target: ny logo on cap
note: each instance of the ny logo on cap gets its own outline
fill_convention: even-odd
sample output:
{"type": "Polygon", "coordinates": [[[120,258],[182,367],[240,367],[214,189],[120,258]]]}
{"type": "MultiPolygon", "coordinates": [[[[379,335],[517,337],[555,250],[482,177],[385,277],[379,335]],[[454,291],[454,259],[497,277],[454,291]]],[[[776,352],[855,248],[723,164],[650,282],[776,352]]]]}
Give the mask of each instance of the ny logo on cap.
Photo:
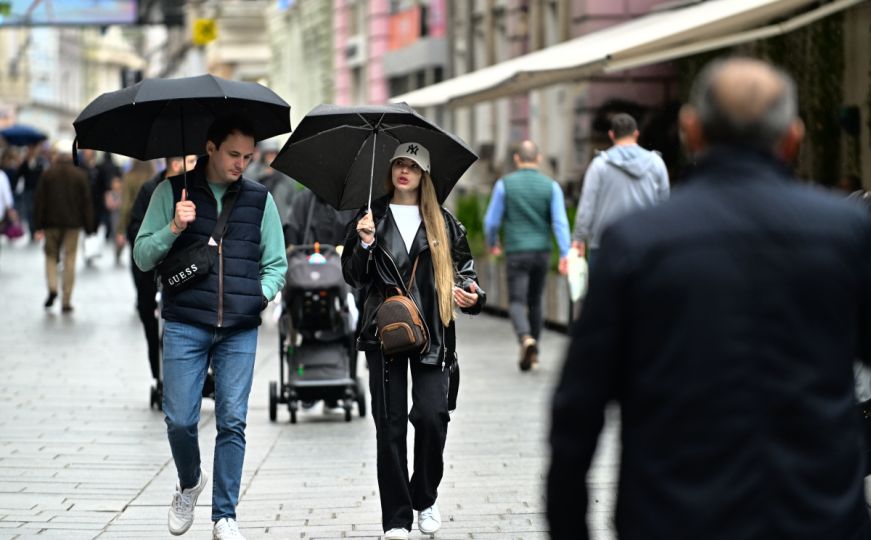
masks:
{"type": "Polygon", "coordinates": [[[406,152],[411,155],[417,155],[419,147],[417,145],[411,144],[408,147],[406,152]]]}

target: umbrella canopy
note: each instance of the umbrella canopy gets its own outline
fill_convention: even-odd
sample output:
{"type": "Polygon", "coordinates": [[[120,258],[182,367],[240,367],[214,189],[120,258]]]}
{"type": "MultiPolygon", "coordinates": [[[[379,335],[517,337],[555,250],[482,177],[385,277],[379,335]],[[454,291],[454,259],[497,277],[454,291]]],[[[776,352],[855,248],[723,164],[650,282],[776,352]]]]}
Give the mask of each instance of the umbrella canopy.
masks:
{"type": "Polygon", "coordinates": [[[459,138],[443,130],[421,116],[405,103],[352,107],[320,105],[305,116],[271,165],[305,185],[338,210],[357,209],[386,193],[385,181],[389,171],[389,161],[398,145],[405,142],[417,142],[429,149],[431,160],[431,175],[440,202],[443,202],[461,176],[477,158],[476,154],[459,138]]]}
{"type": "Polygon", "coordinates": [[[228,80],[210,75],[171,79],[147,79],[129,87],[103,94],[87,105],[74,122],[78,147],[107,151],[143,160],[203,152],[209,128],[216,117],[231,114],[242,116],[250,121],[255,131],[255,140],[260,140],[290,131],[289,105],[271,90],[259,84],[228,80]]]}
{"type": "Polygon", "coordinates": [[[20,124],[16,124],[0,131],[0,135],[9,145],[16,146],[26,146],[39,143],[47,139],[47,135],[30,126],[20,124]]]}

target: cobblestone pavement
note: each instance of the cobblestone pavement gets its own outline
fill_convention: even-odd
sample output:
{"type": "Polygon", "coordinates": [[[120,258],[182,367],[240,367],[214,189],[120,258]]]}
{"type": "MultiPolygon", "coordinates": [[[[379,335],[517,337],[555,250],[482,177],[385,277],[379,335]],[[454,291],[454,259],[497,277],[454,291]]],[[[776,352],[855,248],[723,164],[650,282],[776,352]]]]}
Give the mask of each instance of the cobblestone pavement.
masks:
{"type": "MultiPolygon", "coordinates": [[[[167,538],[166,513],[175,479],[162,414],[149,409],[150,378],[141,328],[134,309],[134,293],[128,267],[115,267],[108,252],[89,269],[80,260],[71,316],[44,309],[43,255],[37,246],[0,246],[0,485],[0,539],[53,538],[75,539],[167,538]]],[[[439,499],[444,523],[438,539],[547,539],[542,488],[546,465],[547,406],[566,342],[565,336],[547,331],[542,340],[542,368],[523,375],[516,367],[516,346],[507,319],[460,316],[459,351],[463,375],[458,409],[451,420],[446,451],[446,468],[439,499]]],[[[268,381],[278,379],[277,333],[270,309],[261,331],[248,419],[247,450],[238,515],[243,533],[250,539],[379,538],[381,533],[374,450],[374,427],[370,417],[345,423],[343,416],[316,409],[300,414],[298,425],[290,425],[287,409],[279,409],[279,423],[268,421],[268,381]]],[[[594,489],[589,519],[598,540],[613,538],[609,528],[617,457],[614,422],[610,422],[590,479],[594,489]]],[[[200,427],[204,468],[210,472],[215,428],[213,402],[205,399],[200,427]]],[[[194,526],[184,538],[210,538],[209,489],[200,498],[194,526]]]]}

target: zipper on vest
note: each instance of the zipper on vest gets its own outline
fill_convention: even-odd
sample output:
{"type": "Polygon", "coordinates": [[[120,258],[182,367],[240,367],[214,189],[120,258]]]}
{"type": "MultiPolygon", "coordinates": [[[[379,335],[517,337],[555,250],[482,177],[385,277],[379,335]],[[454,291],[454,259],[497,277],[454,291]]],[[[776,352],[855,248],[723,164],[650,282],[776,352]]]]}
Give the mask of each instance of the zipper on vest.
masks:
{"type": "Polygon", "coordinates": [[[218,313],[217,326],[222,328],[223,322],[223,280],[224,276],[223,267],[223,260],[222,251],[223,237],[218,243],[218,259],[219,264],[218,271],[218,313]]]}

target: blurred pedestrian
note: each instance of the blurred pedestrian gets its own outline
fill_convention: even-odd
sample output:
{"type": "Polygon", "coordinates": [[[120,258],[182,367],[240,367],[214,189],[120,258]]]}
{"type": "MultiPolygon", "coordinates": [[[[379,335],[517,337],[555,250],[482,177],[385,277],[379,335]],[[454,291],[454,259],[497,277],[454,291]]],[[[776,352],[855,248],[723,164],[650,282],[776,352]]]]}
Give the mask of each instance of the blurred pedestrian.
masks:
{"type": "Polygon", "coordinates": [[[556,238],[560,256],[559,271],[566,274],[570,235],[563,194],[558,183],[539,171],[541,156],[535,143],[527,140],[522,142],[513,157],[517,170],[496,182],[484,220],[486,242],[495,257],[505,253],[509,300],[509,315],[520,346],[519,369],[526,372],[538,364],[538,344],[543,323],[542,297],[550,267],[552,246],[551,231],[556,238]],[[500,227],[505,240],[500,245],[499,237],[500,227]]]}
{"type": "Polygon", "coordinates": [[[213,537],[217,540],[244,540],[235,519],[245,450],[245,434],[248,400],[252,382],[260,313],[282,288],[287,265],[280,220],[273,199],[263,186],[241,176],[254,152],[253,127],[243,117],[221,117],[208,130],[206,153],[187,177],[177,176],[160,183],[154,192],[134,244],[134,260],[141,270],[149,271],[167,256],[172,256],[198,244],[207,246],[223,208],[230,208],[227,225],[208,275],[180,292],[164,291],[161,316],[165,319],[163,342],[163,407],[168,428],[168,436],[178,479],[168,515],[168,528],[173,535],[184,534],[193,523],[196,501],[209,479],[201,467],[198,439],[198,423],[204,382],[210,363],[215,377],[216,438],[213,471],[212,507],[213,537]]]}
{"type": "Polygon", "coordinates": [[[95,185],[102,191],[103,205],[105,209],[101,219],[98,223],[105,227],[104,235],[107,242],[113,240],[119,215],[120,201],[120,191],[115,189],[120,186],[122,175],[121,170],[115,163],[111,153],[104,152],[100,161],[94,166],[95,176],[95,185]]]}
{"type": "Polygon", "coordinates": [[[0,157],[0,168],[7,176],[10,186],[10,188],[13,192],[13,197],[18,182],[19,174],[20,158],[17,148],[9,146],[9,147],[4,148],[0,157]]]}
{"type": "Polygon", "coordinates": [[[20,164],[14,179],[10,179],[14,193],[18,196],[16,207],[20,218],[28,227],[31,242],[35,241],[35,232],[39,227],[34,224],[34,197],[39,179],[48,166],[41,152],[41,143],[36,143],[28,146],[20,164]]]}
{"type": "MultiPolygon", "coordinates": [[[[154,269],[141,271],[133,259],[134,244],[153,193],[159,183],[168,177],[174,177],[183,172],[185,160],[180,156],[166,159],[166,168],[149,179],[145,176],[150,169],[150,163],[136,161],[125,178],[124,194],[122,198],[122,213],[120,227],[126,234],[126,239],[130,246],[131,270],[137,294],[137,311],[144,330],[147,346],[150,370],[156,386],[162,389],[160,378],[160,341],[157,308],[157,277],[154,269]],[[126,201],[131,201],[129,208],[126,201]]],[[[196,162],[196,156],[191,155],[187,157],[188,168],[192,171],[196,162]]]]}
{"type": "Polygon", "coordinates": [[[14,200],[9,180],[5,172],[0,168],[0,235],[6,235],[12,237],[14,236],[10,231],[13,227],[17,227],[19,222],[17,213],[14,207],[14,200]]]}
{"type": "Polygon", "coordinates": [[[602,233],[608,225],[627,213],[667,200],[669,193],[668,173],[664,162],[658,153],[646,150],[637,144],[639,133],[635,119],[627,113],[617,113],[611,119],[611,127],[608,134],[614,145],[607,150],[598,153],[589,166],[585,174],[573,229],[573,245],[582,255],[587,248],[588,263],[592,263],[599,246],[602,233]]]}
{"type": "Polygon", "coordinates": [[[365,351],[369,368],[371,401],[376,428],[378,480],[385,540],[407,540],[412,526],[414,509],[418,511],[418,527],[421,533],[432,535],[441,527],[441,518],[436,499],[444,468],[443,456],[449,418],[449,363],[455,359],[455,306],[468,314],[479,314],[486,300],[484,293],[477,285],[477,276],[463,226],[439,205],[430,174],[430,154],[421,144],[408,142],[398,146],[390,162],[388,194],[357,214],[355,230],[349,231],[342,254],[343,273],[347,282],[362,291],[365,297],[362,330],[357,338],[358,349],[365,351]],[[427,350],[385,355],[376,328],[375,315],[390,289],[400,287],[408,291],[428,332],[427,350]],[[408,477],[406,436],[409,419],[415,430],[413,478],[408,477]],[[412,408],[408,410],[409,368],[412,382],[412,408]]]}
{"type": "Polygon", "coordinates": [[[796,156],[805,129],[798,118],[796,86],[788,75],[759,60],[734,58],[713,62],[700,73],[679,118],[683,139],[695,163],[686,185],[668,201],[625,217],[604,230],[583,312],[574,327],[563,373],[554,397],[547,499],[548,516],[553,539],[587,539],[588,500],[586,480],[609,400],[620,403],[621,452],[616,527],[620,539],[870,539],[871,531],[864,495],[863,441],[853,394],[853,359],[856,351],[868,362],[871,296],[871,217],[862,206],[797,182],[787,166],[796,156]]]}
{"type": "Polygon", "coordinates": [[[316,241],[325,244],[339,246],[343,244],[347,226],[357,213],[353,210],[341,211],[335,209],[309,189],[304,189],[297,194],[290,207],[284,227],[285,241],[286,245],[293,245],[308,244],[316,241]]]}
{"type": "MultiPolygon", "coordinates": [[[[118,230],[122,200],[122,179],[119,177],[114,177],[111,182],[111,188],[106,191],[104,196],[108,219],[107,232],[110,238],[114,238],[116,229],[118,230]]],[[[120,256],[124,246],[116,243],[114,247],[115,262],[116,266],[120,266],[120,256]]]]}
{"type": "Polygon", "coordinates": [[[297,186],[295,181],[280,171],[273,169],[270,165],[275,158],[278,152],[278,148],[270,144],[263,147],[262,151],[263,159],[263,166],[259,173],[258,181],[267,188],[272,195],[283,224],[287,223],[291,206],[297,191],[297,186]]]}
{"type": "Polygon", "coordinates": [[[36,187],[33,224],[36,229],[36,239],[45,239],[46,272],[48,296],[43,306],[50,309],[59,294],[57,268],[59,263],[63,263],[62,300],[62,313],[70,313],[73,309],[71,301],[75,278],[76,255],[80,231],[84,229],[86,233],[92,233],[96,228],[88,179],[84,171],[73,165],[70,151],[73,142],[59,139],[54,146],[55,154],[53,163],[40,177],[36,187]]]}
{"type": "Polygon", "coordinates": [[[89,186],[92,200],[91,204],[94,214],[95,225],[93,231],[87,234],[83,242],[83,254],[86,265],[90,268],[101,255],[102,245],[97,235],[100,225],[104,223],[106,214],[105,199],[106,185],[98,171],[97,154],[93,149],[79,149],[78,166],[85,172],[89,182],[89,186]]]}

